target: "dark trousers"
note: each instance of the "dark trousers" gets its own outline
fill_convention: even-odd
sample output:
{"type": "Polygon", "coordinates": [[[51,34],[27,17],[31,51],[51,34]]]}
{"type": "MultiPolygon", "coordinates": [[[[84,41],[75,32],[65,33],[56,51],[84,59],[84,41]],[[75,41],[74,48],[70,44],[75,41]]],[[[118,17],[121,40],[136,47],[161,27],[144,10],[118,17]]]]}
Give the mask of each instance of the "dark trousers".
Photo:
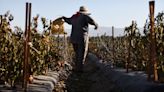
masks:
{"type": "Polygon", "coordinates": [[[82,71],[83,67],[83,62],[84,56],[85,48],[84,44],[79,44],[73,43],[73,45],[72,43],[75,54],[75,59],[76,57],[75,62],[75,70],[78,71],[82,71]]]}
{"type": "Polygon", "coordinates": [[[86,57],[88,52],[88,45],[89,39],[87,36],[84,42],[85,43],[78,44],[80,43],[72,43],[75,54],[75,59],[76,57],[75,62],[75,70],[77,71],[81,71],[79,72],[83,71],[83,65],[85,62],[86,57]]]}
{"type": "Polygon", "coordinates": [[[75,62],[75,68],[74,66],[75,70],[79,71],[83,71],[83,65],[85,62],[86,57],[88,52],[88,49],[89,37],[87,33],[82,36],[84,36],[84,40],[82,41],[76,42],[78,41],[72,41],[73,48],[75,53],[75,59],[76,57],[75,62]]]}

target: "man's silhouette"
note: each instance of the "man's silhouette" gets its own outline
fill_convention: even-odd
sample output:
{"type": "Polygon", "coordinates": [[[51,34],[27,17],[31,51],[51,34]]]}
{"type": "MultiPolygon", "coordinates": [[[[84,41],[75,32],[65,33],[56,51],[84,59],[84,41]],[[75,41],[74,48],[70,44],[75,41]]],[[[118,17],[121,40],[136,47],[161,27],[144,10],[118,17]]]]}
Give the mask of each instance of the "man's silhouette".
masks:
{"type": "Polygon", "coordinates": [[[95,26],[95,31],[98,27],[97,23],[95,23],[95,22],[90,16],[89,17],[90,13],[88,13],[88,11],[86,7],[82,6],[81,6],[78,12],[71,17],[70,18],[62,17],[66,23],[70,24],[71,26],[72,24],[72,29],[71,33],[70,40],[73,46],[75,53],[76,60],[75,61],[75,71],[80,72],[84,71],[83,70],[83,65],[85,61],[86,56],[88,51],[88,43],[89,39],[88,34],[89,28],[89,24],[95,26]]]}

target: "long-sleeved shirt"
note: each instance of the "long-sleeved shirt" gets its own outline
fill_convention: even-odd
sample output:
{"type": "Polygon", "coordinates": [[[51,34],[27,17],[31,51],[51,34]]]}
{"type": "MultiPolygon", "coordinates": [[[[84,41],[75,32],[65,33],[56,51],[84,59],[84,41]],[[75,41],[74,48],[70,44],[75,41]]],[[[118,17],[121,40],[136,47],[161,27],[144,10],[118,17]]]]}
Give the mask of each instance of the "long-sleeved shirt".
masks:
{"type": "Polygon", "coordinates": [[[95,23],[95,22],[89,15],[81,13],[76,13],[78,14],[74,14],[71,18],[67,18],[65,17],[63,18],[65,21],[66,22],[71,25],[72,25],[72,29],[70,39],[72,43],[78,43],[80,44],[84,42],[85,41],[85,37],[89,36],[88,35],[89,28],[89,24],[91,25],[95,25],[97,28],[97,23],[95,23]]]}

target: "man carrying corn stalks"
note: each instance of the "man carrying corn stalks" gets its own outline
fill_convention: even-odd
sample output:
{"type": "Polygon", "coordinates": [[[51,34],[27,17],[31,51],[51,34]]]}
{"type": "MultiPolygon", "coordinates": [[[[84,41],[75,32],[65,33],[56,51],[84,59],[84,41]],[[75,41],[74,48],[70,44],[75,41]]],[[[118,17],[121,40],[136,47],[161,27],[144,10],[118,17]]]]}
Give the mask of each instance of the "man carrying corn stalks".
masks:
{"type": "Polygon", "coordinates": [[[88,35],[89,27],[88,27],[90,23],[90,25],[94,25],[96,27],[93,29],[97,30],[98,26],[96,22],[89,16],[91,14],[89,13],[88,12],[88,11],[86,7],[82,6],[81,6],[78,12],[71,17],[69,18],[67,18],[63,16],[62,19],[67,23],[71,25],[72,25],[72,29],[71,33],[70,40],[73,46],[75,53],[76,60],[75,61],[75,71],[78,72],[83,72],[83,65],[85,61],[86,56],[88,51],[88,43],[89,39],[88,35]]]}

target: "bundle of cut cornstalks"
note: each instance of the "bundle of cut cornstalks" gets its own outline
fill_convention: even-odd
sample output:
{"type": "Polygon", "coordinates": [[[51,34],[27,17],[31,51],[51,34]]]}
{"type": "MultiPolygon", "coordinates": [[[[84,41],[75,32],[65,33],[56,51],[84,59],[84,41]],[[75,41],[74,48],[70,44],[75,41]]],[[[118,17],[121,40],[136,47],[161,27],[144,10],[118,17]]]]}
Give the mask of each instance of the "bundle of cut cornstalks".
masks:
{"type": "Polygon", "coordinates": [[[64,30],[64,20],[62,18],[58,18],[54,20],[51,25],[51,33],[54,34],[65,34],[66,32],[64,30]]]}

